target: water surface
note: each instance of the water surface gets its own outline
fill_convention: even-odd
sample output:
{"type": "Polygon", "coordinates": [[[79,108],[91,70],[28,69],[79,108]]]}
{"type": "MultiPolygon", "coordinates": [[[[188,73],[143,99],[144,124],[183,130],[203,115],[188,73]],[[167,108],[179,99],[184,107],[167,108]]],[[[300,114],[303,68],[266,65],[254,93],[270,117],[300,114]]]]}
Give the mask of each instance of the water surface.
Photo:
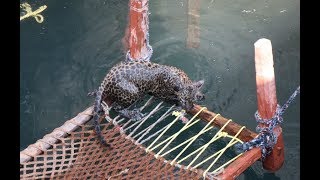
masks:
{"type": "MultiPolygon", "coordinates": [[[[274,0],[254,1],[250,0],[236,1],[200,0],[200,48],[190,49],[186,48],[187,24],[187,0],[161,0],[159,1],[150,1],[150,43],[153,47],[154,53],[151,60],[156,63],[173,65],[182,69],[194,80],[205,79],[204,91],[207,99],[200,105],[205,105],[211,110],[254,130],[256,125],[253,115],[257,109],[254,61],[254,42],[263,37],[271,40],[274,54],[277,95],[280,104],[284,103],[300,83],[300,0],[274,0]]],[[[43,12],[44,21],[41,25],[31,18],[20,22],[20,141],[21,150],[73,117],[93,103],[92,99],[87,97],[87,93],[97,88],[110,67],[124,58],[124,54],[121,41],[127,22],[128,0],[93,0],[89,1],[81,0],[74,1],[70,0],[51,1],[50,0],[28,2],[35,8],[45,4],[49,7],[43,12]]],[[[259,161],[238,178],[241,179],[280,179],[285,180],[300,179],[300,100],[299,96],[284,114],[283,134],[285,145],[285,162],[281,170],[272,175],[262,169],[259,161]]]]}

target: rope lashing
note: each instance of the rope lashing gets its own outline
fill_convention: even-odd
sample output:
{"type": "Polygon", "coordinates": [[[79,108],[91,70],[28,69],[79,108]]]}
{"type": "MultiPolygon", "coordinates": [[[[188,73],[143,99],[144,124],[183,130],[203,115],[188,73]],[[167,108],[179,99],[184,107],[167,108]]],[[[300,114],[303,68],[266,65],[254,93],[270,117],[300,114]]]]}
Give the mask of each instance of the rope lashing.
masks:
{"type": "Polygon", "coordinates": [[[126,57],[126,61],[131,61],[135,60],[140,61],[149,61],[153,53],[153,51],[152,47],[149,43],[149,32],[147,32],[146,45],[147,43],[147,51],[148,51],[144,57],[141,57],[137,59],[133,59],[130,54],[130,50],[127,51],[126,57]]]}
{"type": "Polygon", "coordinates": [[[147,1],[141,8],[137,8],[131,5],[130,6],[130,10],[132,10],[138,12],[148,11],[148,2],[150,1],[147,1]]]}
{"type": "Polygon", "coordinates": [[[20,16],[20,21],[26,18],[30,17],[34,17],[35,19],[38,23],[42,23],[44,20],[44,18],[40,13],[46,9],[47,7],[46,5],[40,6],[37,10],[33,11],[32,10],[31,5],[27,3],[22,3],[24,4],[20,4],[20,8],[26,12],[26,14],[22,16],[20,16]]]}
{"type": "Polygon", "coordinates": [[[277,107],[275,115],[270,119],[266,120],[261,118],[258,112],[258,110],[255,114],[256,121],[259,123],[267,125],[267,126],[262,128],[258,124],[256,130],[258,132],[259,132],[258,136],[250,141],[242,144],[236,144],[237,151],[242,152],[247,151],[255,147],[259,147],[261,148],[262,156],[262,160],[264,160],[268,154],[269,154],[276,143],[278,138],[274,133],[273,131],[276,126],[283,122],[283,120],[282,115],[289,106],[300,92],[300,86],[299,86],[283,106],[277,105],[277,107]]]}
{"type": "Polygon", "coordinates": [[[185,110],[180,111],[182,112],[176,111],[175,110],[172,114],[172,115],[177,116],[179,116],[179,118],[184,124],[188,122],[189,120],[186,116],[185,118],[186,112],[185,110]]]}

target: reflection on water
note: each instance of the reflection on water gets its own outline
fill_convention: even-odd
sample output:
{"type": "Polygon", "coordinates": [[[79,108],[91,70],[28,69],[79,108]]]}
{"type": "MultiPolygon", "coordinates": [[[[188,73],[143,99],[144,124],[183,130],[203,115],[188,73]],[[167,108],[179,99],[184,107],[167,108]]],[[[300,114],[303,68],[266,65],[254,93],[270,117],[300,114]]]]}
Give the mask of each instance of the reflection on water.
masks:
{"type": "MultiPolygon", "coordinates": [[[[150,1],[150,43],[153,47],[154,51],[151,61],[159,63],[173,65],[183,69],[194,80],[205,79],[204,92],[207,98],[202,104],[215,111],[253,130],[256,125],[253,115],[257,108],[256,102],[254,62],[254,52],[253,43],[260,38],[264,37],[271,40],[273,46],[278,102],[283,104],[300,83],[300,2],[296,0],[292,1],[287,0],[273,1],[269,0],[261,1],[246,0],[240,1],[200,0],[199,34],[200,47],[192,49],[186,48],[186,42],[188,22],[187,13],[187,0],[163,0],[159,1],[150,1]]],[[[124,58],[121,40],[123,36],[127,21],[128,2],[115,0],[94,0],[90,1],[80,0],[76,1],[65,0],[61,1],[36,1],[28,4],[38,6],[45,4],[49,7],[42,14],[46,20],[40,25],[32,19],[27,19],[21,22],[20,58],[20,128],[21,150],[61,125],[65,121],[92,104],[92,99],[85,95],[98,86],[110,67],[124,58]]],[[[265,172],[261,167],[261,163],[257,163],[246,171],[239,179],[300,179],[300,136],[299,132],[300,124],[300,101],[299,96],[284,114],[284,120],[285,162],[282,169],[273,175],[265,172]]]]}

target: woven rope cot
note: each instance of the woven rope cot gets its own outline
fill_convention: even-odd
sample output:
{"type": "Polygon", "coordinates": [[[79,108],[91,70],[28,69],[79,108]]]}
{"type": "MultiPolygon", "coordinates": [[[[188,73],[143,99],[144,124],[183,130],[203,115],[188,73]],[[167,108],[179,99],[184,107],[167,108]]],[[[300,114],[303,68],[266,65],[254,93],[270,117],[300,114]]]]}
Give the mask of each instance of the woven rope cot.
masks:
{"type": "Polygon", "coordinates": [[[108,109],[104,106],[106,114],[101,123],[101,127],[103,135],[107,141],[112,145],[112,149],[108,149],[100,144],[96,137],[91,119],[92,106],[71,120],[66,121],[66,123],[24,150],[20,152],[20,178],[23,179],[178,179],[201,179],[204,177],[207,179],[212,179],[221,172],[223,168],[240,156],[234,153],[229,152],[227,157],[222,156],[224,152],[230,150],[234,144],[238,142],[243,143],[237,136],[246,128],[242,127],[235,136],[229,135],[224,128],[232,121],[230,120],[220,129],[212,126],[219,114],[208,123],[202,121],[196,116],[206,108],[201,108],[195,116],[185,115],[189,120],[186,122],[181,121],[182,114],[173,111],[174,106],[169,107],[163,102],[158,103],[151,97],[140,109],[148,112],[142,120],[134,122],[117,116],[113,119],[108,113],[108,109]],[[196,134],[191,134],[188,129],[193,127],[202,129],[196,134]],[[195,142],[200,139],[208,139],[204,142],[196,147],[195,142]],[[206,152],[208,148],[217,150],[212,154],[206,152]],[[229,157],[231,153],[234,157],[229,157]]]}

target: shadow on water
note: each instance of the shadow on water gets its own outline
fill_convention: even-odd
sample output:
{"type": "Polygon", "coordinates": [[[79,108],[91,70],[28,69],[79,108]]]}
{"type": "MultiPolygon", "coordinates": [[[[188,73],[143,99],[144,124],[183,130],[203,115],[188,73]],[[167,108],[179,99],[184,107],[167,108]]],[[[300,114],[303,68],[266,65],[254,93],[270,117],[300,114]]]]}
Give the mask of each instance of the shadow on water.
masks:
{"type": "MultiPolygon", "coordinates": [[[[254,42],[263,37],[270,39],[273,46],[278,103],[282,105],[300,83],[300,4],[299,0],[259,1],[246,0],[242,1],[223,1],[209,0],[200,2],[200,48],[190,49],[186,48],[187,26],[187,0],[163,0],[159,1],[150,1],[150,43],[155,51],[151,60],[156,63],[173,65],[182,69],[194,80],[205,79],[203,91],[206,95],[206,100],[201,104],[227,118],[231,118],[236,122],[254,130],[256,125],[253,115],[257,109],[254,61],[254,42]]],[[[87,93],[98,87],[109,68],[125,57],[121,41],[123,37],[127,23],[128,1],[108,0],[83,0],[73,1],[69,0],[53,1],[35,1],[29,4],[35,8],[45,4],[49,7],[43,12],[44,21],[41,25],[31,18],[20,22],[20,141],[21,150],[73,117],[93,103],[92,99],[87,97],[87,93]]],[[[300,179],[300,173],[300,103],[299,96],[285,113],[283,122],[285,149],[285,162],[282,168],[274,174],[270,174],[263,170],[259,161],[242,174],[238,179],[300,179]]]]}
{"type": "Polygon", "coordinates": [[[263,173],[263,174],[259,176],[252,168],[248,168],[239,179],[240,180],[280,180],[281,178],[274,173],[263,173]]]}

